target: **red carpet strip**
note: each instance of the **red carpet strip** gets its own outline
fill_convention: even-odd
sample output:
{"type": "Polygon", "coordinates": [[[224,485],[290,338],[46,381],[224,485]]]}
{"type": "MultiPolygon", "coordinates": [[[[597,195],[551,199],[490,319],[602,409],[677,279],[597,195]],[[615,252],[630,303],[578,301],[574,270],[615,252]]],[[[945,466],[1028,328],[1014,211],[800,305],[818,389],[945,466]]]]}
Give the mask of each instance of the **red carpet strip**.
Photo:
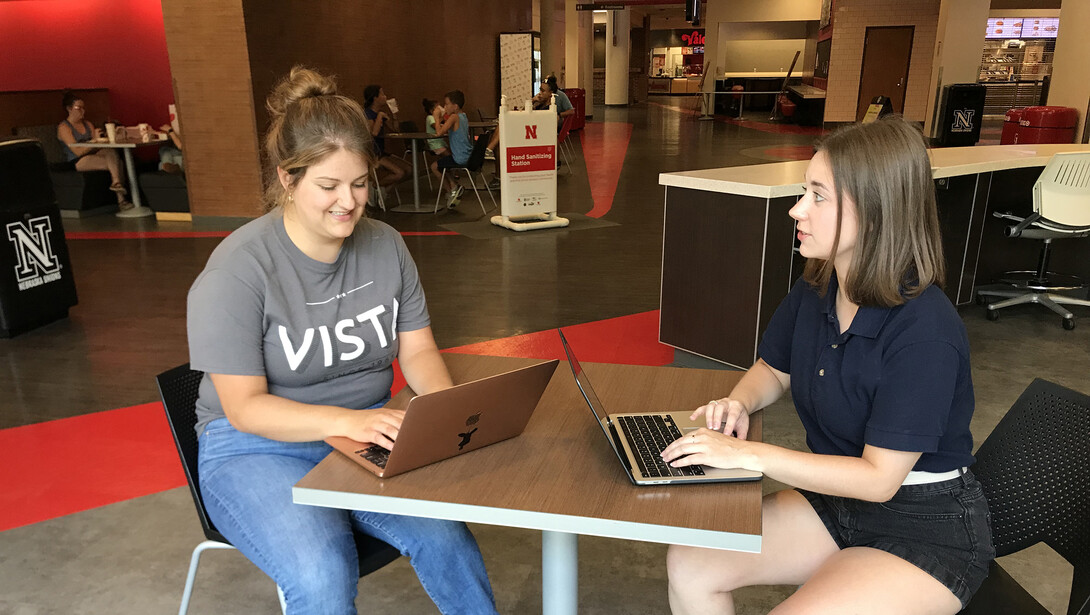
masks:
{"type": "MultiPolygon", "coordinates": [[[[183,486],[186,482],[161,403],[156,402],[1,430],[0,434],[0,531],[6,530],[183,486]]],[[[672,362],[673,349],[658,343],[658,310],[567,327],[563,330],[582,361],[660,366],[672,362]]],[[[565,359],[557,332],[553,329],[447,349],[443,352],[548,359],[565,359]]],[[[395,391],[406,383],[395,363],[395,391]]]]}
{"type": "Polygon", "coordinates": [[[632,124],[617,122],[589,122],[579,134],[590,185],[593,207],[587,217],[600,218],[607,214],[611,209],[633,128],[632,124]]]}

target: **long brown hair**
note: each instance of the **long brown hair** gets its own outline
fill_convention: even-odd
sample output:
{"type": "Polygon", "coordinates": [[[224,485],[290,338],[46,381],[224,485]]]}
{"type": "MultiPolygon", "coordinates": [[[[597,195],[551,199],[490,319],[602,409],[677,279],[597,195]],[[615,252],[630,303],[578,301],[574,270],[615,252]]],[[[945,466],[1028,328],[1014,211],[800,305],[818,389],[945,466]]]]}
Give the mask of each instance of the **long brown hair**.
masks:
{"type": "MultiPolygon", "coordinates": [[[[837,202],[837,231],[831,253],[836,253],[840,240],[840,226],[846,196],[854,202],[858,221],[858,232],[849,273],[844,288],[851,300],[859,305],[892,307],[918,295],[929,286],[944,284],[945,269],[930,161],[921,132],[897,116],[871,123],[854,125],[838,130],[817,143],[814,150],[826,152],[832,170],[837,202]]],[[[833,269],[833,260],[808,259],[803,278],[822,294],[826,291],[833,269]]]]}
{"type": "Polygon", "coordinates": [[[308,167],[319,162],[340,149],[358,154],[370,170],[374,161],[372,139],[363,110],[355,100],[338,94],[335,82],[332,78],[301,66],[296,66],[274,88],[266,102],[272,120],[265,138],[266,184],[264,210],[269,211],[283,205],[287,198],[287,192],[278,179],[277,168],[281,168],[289,174],[291,186],[304,175],[308,167]]]}

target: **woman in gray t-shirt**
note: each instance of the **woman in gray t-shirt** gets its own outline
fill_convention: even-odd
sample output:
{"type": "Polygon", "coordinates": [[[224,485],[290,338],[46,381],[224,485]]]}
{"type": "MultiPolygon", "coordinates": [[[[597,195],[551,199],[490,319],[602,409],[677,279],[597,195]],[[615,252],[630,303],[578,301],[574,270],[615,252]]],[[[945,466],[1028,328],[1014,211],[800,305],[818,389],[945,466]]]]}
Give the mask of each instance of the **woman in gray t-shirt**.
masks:
{"type": "Polygon", "coordinates": [[[419,394],[453,386],[432,335],[425,299],[415,266],[399,234],[384,223],[363,218],[373,149],[361,107],[337,93],[332,80],[297,66],[268,99],[272,120],[265,145],[272,170],[266,196],[270,212],[231,234],[215,250],[188,296],[188,331],[192,368],[206,372],[197,401],[200,486],[211,521],[237,548],[278,583],[291,613],[354,613],[358,571],[353,532],[362,532],[387,542],[409,557],[423,586],[442,613],[495,613],[491,588],[476,541],[463,523],[293,504],[290,488],[332,450],[322,439],[334,435],[391,448],[405,413],[384,408],[393,379],[392,362],[397,359],[409,385],[419,394]]]}

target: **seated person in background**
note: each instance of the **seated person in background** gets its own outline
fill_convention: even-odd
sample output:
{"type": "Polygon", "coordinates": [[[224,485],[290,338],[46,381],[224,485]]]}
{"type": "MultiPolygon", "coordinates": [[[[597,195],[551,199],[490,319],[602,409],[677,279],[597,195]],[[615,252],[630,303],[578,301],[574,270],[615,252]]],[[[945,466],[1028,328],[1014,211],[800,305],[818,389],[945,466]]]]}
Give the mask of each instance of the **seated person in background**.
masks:
{"type": "Polygon", "coordinates": [[[270,576],[283,591],[287,614],[355,614],[359,580],[355,532],[385,541],[407,556],[422,586],[442,614],[495,615],[493,594],[477,543],[464,522],[294,504],[291,487],[333,450],[323,439],[336,435],[389,448],[409,445],[395,442],[405,413],[388,407],[395,358],[411,388],[420,395],[452,386],[451,378],[436,346],[418,270],[398,231],[365,215],[374,152],[365,114],[357,102],[338,93],[332,79],[297,66],[268,96],[271,121],[263,149],[267,166],[265,215],[236,230],[217,247],[189,291],[187,327],[192,368],[205,371],[196,405],[200,486],[210,519],[238,550],[270,576]],[[314,327],[327,327],[336,328],[339,353],[323,355],[314,327]]]}
{"type": "Polygon", "coordinates": [[[555,77],[548,77],[541,85],[540,92],[534,99],[534,109],[547,109],[550,104],[550,97],[555,94],[556,98],[556,106],[558,117],[557,132],[561,130],[564,119],[575,114],[574,107],[567,95],[558,88],[555,77]]]}
{"type": "Polygon", "coordinates": [[[899,117],[846,127],[819,142],[805,174],[805,192],[788,213],[796,221],[801,255],[807,259],[803,275],[774,312],[758,348],[759,358],[728,395],[697,408],[691,417],[706,416],[706,426],[670,444],[661,455],[674,468],[699,464],[757,471],[790,487],[762,498],[762,551],[755,553],[672,546],[668,553],[669,600],[673,613],[735,613],[732,590],[753,585],[802,585],[773,613],[955,614],[965,606],[984,580],[995,555],[984,493],[971,471],[973,438],[970,428],[975,403],[966,326],[943,291],[944,262],[931,165],[921,132],[899,117]],[[747,439],[750,414],[771,404],[789,390],[806,432],[807,453],[747,439]]]}
{"type": "Polygon", "coordinates": [[[170,123],[161,126],[160,131],[166,133],[171,142],[160,146],[159,153],[160,160],[159,169],[165,172],[173,174],[180,174],[184,173],[184,163],[180,135],[174,130],[170,123]]]}
{"type": "MultiPolygon", "coordinates": [[[[432,163],[431,168],[433,174],[438,178],[442,177],[441,169],[450,169],[463,168],[468,162],[473,148],[469,133],[468,119],[462,108],[465,103],[465,96],[459,89],[446,93],[444,100],[444,110],[447,118],[436,129],[436,136],[449,135],[451,156],[443,157],[432,163]]],[[[448,173],[445,180],[445,185],[440,187],[448,190],[447,208],[452,208],[457,205],[464,190],[454,179],[452,174],[448,173]]]]}
{"type": "Polygon", "coordinates": [[[102,136],[100,129],[95,128],[92,123],[84,118],[85,112],[85,102],[69,91],[63,96],[62,103],[68,115],[57,127],[57,138],[63,143],[67,160],[74,163],[74,169],[78,171],[88,171],[105,170],[109,172],[112,180],[110,190],[116,193],[119,207],[122,211],[132,208],[132,204],[125,199],[126,190],[122,182],[120,161],[117,152],[112,149],[89,148],[85,147],[69,148],[72,144],[89,142],[102,136]]]}
{"type": "Polygon", "coordinates": [[[385,149],[385,135],[387,131],[387,124],[392,124],[391,128],[396,131],[397,125],[396,115],[387,105],[387,96],[380,85],[368,85],[364,90],[364,111],[371,124],[370,128],[373,139],[377,161],[375,168],[385,170],[379,177],[379,187],[385,187],[398,183],[407,179],[412,171],[411,165],[404,160],[391,155],[385,149]]]}
{"type": "MultiPolygon", "coordinates": [[[[426,132],[431,135],[436,134],[436,126],[443,124],[444,114],[444,106],[438,101],[425,98],[422,103],[426,116],[426,132]]],[[[438,157],[449,156],[451,153],[445,140],[440,138],[428,139],[427,144],[430,151],[438,157]]]]}

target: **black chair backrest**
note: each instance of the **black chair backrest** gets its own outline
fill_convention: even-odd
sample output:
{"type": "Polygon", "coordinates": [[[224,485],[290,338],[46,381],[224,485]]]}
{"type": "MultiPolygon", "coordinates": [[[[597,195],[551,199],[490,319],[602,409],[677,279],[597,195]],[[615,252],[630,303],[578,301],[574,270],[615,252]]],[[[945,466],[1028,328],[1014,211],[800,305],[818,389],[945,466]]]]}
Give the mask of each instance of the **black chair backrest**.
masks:
{"type": "Polygon", "coordinates": [[[1072,614],[1090,598],[1090,397],[1041,379],[1035,379],[1027,388],[977,451],[973,471],[982,484],[991,511],[993,538],[998,556],[1007,555],[1043,541],[1073,565],[1075,577],[1071,595],[1072,614]]]}
{"type": "Polygon", "coordinates": [[[192,497],[206,537],[210,540],[215,540],[230,544],[216,529],[208,517],[199,488],[198,457],[197,435],[194,429],[197,420],[195,406],[199,393],[199,387],[203,377],[203,372],[191,370],[188,363],[159,374],[156,378],[162,401],[185,473],[192,497]]]}
{"type": "Polygon", "coordinates": [[[477,137],[472,149],[471,154],[465,166],[468,171],[475,172],[480,171],[485,159],[485,151],[493,133],[489,131],[477,137]]]}
{"type": "MultiPolygon", "coordinates": [[[[204,533],[207,539],[232,544],[215,527],[208,517],[199,488],[198,457],[198,445],[195,431],[196,417],[195,405],[199,394],[199,388],[203,378],[203,372],[192,370],[188,363],[159,374],[156,378],[162,401],[204,533]]],[[[400,557],[400,553],[392,546],[378,539],[362,533],[354,533],[361,577],[382,567],[400,557]]]]}

